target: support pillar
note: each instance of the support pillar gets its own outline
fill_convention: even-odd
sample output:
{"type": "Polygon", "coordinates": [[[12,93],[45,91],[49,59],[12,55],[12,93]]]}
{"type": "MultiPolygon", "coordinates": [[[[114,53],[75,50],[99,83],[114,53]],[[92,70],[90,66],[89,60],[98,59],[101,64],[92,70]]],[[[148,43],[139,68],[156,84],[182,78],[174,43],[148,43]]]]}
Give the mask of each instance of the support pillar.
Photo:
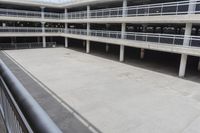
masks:
{"type": "Polygon", "coordinates": [[[44,11],[45,7],[41,7],[41,16],[43,20],[45,17],[44,11]]]}
{"type": "Polygon", "coordinates": [[[124,61],[124,57],[125,47],[124,45],[120,45],[120,62],[123,62],[124,61]]]}
{"type": "MultiPolygon", "coordinates": [[[[90,41],[88,40],[86,40],[86,53],[90,53],[90,41]]],[[[87,36],[91,35],[90,34],[90,23],[87,23],[87,36]]],[[[90,6],[88,4],[87,9],[87,18],[90,18],[90,6]]]]}
{"type": "Polygon", "coordinates": [[[109,50],[109,44],[106,44],[106,52],[110,51],[109,50]]]}
{"type": "Polygon", "coordinates": [[[43,44],[43,48],[46,48],[46,36],[44,35],[45,33],[45,22],[42,22],[42,30],[43,38],[42,36],[43,44]]]}
{"type": "Polygon", "coordinates": [[[144,59],[145,53],[145,49],[142,48],[141,50],[140,57],[142,59],[144,59]]]}
{"type": "Polygon", "coordinates": [[[180,67],[179,72],[179,77],[183,78],[185,75],[186,70],[187,60],[188,55],[184,54],[182,54],[181,57],[180,67]]]}
{"type": "Polygon", "coordinates": [[[200,71],[200,59],[199,57],[198,67],[198,71],[200,71]]]}
{"type": "MultiPolygon", "coordinates": [[[[124,45],[120,45],[120,62],[123,62],[124,60],[125,46],[124,45]]],[[[121,38],[124,39],[125,38],[126,24],[127,23],[122,23],[121,29],[122,27],[121,32],[121,38]]]]}
{"type": "MultiPolygon", "coordinates": [[[[125,61],[124,60],[125,46],[124,45],[120,45],[120,60],[119,58],[120,62],[121,62],[125,61]]],[[[121,28],[121,39],[125,39],[126,25],[126,23],[122,23],[121,28]]],[[[126,11],[127,7],[127,0],[123,0],[123,12],[122,13],[123,17],[126,17],[127,15],[127,9],[126,11]]]]}
{"type": "MultiPolygon", "coordinates": [[[[68,48],[69,47],[68,43],[68,39],[69,38],[65,37],[65,48],[68,48]]],[[[68,23],[65,23],[65,33],[68,33],[68,23]]]]}
{"type": "Polygon", "coordinates": [[[43,48],[46,48],[46,37],[45,36],[41,37],[43,38],[43,48]]]}
{"type": "MultiPolygon", "coordinates": [[[[182,54],[181,57],[181,59],[179,71],[179,77],[183,78],[185,75],[186,70],[187,62],[188,55],[186,54],[182,54]]],[[[190,44],[190,40],[189,36],[191,35],[192,29],[192,24],[191,23],[187,23],[186,26],[185,30],[185,34],[184,39],[183,46],[189,46],[190,44]]]]}
{"type": "Polygon", "coordinates": [[[88,39],[86,42],[86,53],[90,53],[90,41],[88,39]]]}

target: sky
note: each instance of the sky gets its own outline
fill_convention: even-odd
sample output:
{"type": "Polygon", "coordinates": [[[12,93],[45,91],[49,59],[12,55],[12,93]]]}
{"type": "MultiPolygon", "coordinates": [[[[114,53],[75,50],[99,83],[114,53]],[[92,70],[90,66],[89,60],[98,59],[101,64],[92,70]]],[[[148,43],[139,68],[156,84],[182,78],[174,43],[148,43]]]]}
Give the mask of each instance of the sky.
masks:
{"type": "Polygon", "coordinates": [[[58,3],[62,3],[72,1],[74,0],[31,0],[34,1],[45,2],[58,3]]]}

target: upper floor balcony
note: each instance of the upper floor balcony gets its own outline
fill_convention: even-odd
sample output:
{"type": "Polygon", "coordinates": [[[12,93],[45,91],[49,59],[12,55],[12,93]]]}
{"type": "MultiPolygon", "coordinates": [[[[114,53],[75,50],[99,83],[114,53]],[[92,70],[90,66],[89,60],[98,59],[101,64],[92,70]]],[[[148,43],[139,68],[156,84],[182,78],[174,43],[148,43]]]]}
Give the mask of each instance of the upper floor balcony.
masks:
{"type": "Polygon", "coordinates": [[[124,31],[123,36],[121,31],[114,31],[96,30],[76,29],[67,29],[67,30],[63,28],[46,28],[22,27],[24,28],[18,27],[1,27],[0,30],[0,37],[12,37],[30,36],[34,37],[41,36],[57,36],[73,38],[78,39],[94,41],[106,43],[110,43],[118,45],[123,45],[133,47],[144,48],[158,50],[177,53],[183,53],[185,52],[190,55],[196,55],[200,56],[200,36],[188,36],[184,35],[166,34],[152,33],[130,32],[125,32],[124,31]],[[188,45],[184,45],[184,41],[189,41],[188,45]],[[176,51],[178,47],[179,51],[176,51]]]}
{"type": "Polygon", "coordinates": [[[49,20],[54,20],[62,22],[66,22],[62,20],[82,19],[86,19],[111,18],[134,17],[145,16],[158,16],[175,15],[175,16],[179,15],[196,14],[200,14],[200,0],[195,0],[197,1],[188,2],[190,1],[173,2],[163,3],[152,4],[133,6],[129,6],[125,8],[123,7],[111,8],[94,10],[86,11],[71,12],[65,13],[56,13],[44,12],[32,11],[20,10],[4,9],[0,9],[0,16],[1,18],[5,17],[26,18],[31,18],[38,19],[38,21],[43,21],[40,19],[49,20]]]}

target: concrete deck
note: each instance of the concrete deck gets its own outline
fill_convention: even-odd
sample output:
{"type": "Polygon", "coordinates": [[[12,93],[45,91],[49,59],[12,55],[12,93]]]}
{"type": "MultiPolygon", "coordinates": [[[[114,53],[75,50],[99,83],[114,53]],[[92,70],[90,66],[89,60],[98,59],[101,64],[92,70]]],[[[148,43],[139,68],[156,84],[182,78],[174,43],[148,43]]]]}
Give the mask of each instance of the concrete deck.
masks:
{"type": "MultiPolygon", "coordinates": [[[[59,99],[57,99],[51,95],[50,94],[47,89],[49,89],[41,83],[36,80],[29,74],[25,72],[14,62],[4,54],[0,51],[0,59],[4,60],[3,61],[9,68],[23,85],[35,99],[40,105],[47,113],[50,117],[64,133],[91,133],[90,129],[79,120],[70,109],[66,108],[59,99]]],[[[0,119],[0,128],[0,132],[3,133],[5,132],[5,128],[2,122],[4,120],[0,119]]]]}
{"type": "MultiPolygon", "coordinates": [[[[200,84],[167,75],[154,72],[136,67],[90,55],[67,49],[61,48],[54,49],[43,49],[23,50],[5,51],[10,56],[45,85],[53,92],[52,95],[63,100],[63,104],[69,105],[82,116],[87,120],[93,124],[96,128],[105,133],[186,133],[199,133],[200,121],[200,84]]],[[[56,112],[61,112],[58,108],[56,112]]]]}

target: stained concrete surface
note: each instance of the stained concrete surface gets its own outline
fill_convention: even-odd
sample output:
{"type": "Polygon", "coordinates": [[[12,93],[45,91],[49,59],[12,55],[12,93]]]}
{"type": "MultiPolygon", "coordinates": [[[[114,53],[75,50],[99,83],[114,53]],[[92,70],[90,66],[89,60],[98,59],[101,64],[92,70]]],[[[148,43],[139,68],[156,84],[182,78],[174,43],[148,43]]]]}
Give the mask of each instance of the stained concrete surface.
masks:
{"type": "Polygon", "coordinates": [[[106,59],[68,49],[60,48],[55,49],[45,49],[23,50],[6,51],[7,54],[13,58],[57,95],[78,112],[86,119],[103,132],[108,133],[189,133],[199,133],[200,121],[200,84],[164,74],[159,73],[152,71],[106,59]]]}

